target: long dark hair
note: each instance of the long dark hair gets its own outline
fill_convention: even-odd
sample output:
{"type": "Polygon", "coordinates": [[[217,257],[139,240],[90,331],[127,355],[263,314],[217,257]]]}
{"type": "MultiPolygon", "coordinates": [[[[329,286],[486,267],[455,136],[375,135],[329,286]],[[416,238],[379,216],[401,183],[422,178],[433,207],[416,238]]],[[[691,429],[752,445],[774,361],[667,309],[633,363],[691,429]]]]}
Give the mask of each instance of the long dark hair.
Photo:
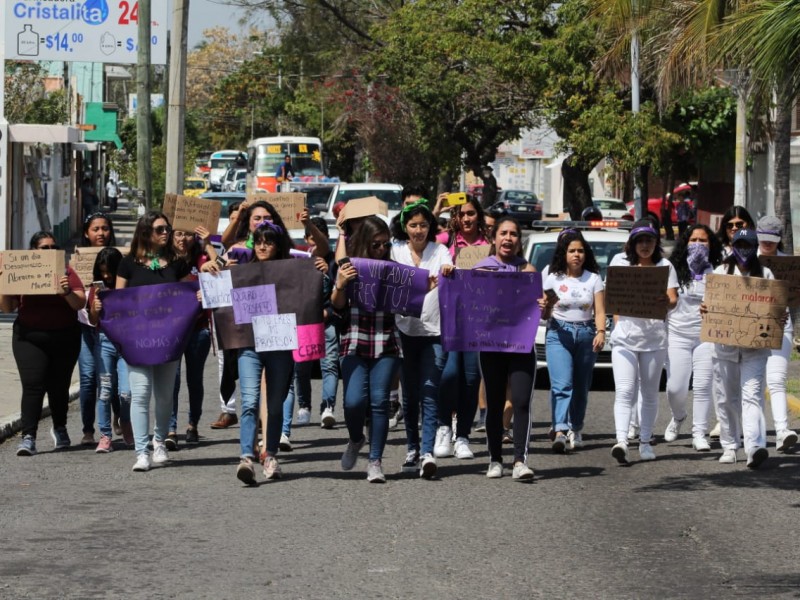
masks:
{"type": "Polygon", "coordinates": [[[51,238],[55,241],[55,237],[53,233],[49,231],[38,231],[31,236],[29,243],[29,249],[33,250],[37,249],[38,242],[43,239],[47,238],[51,238]]]}
{"type": "Polygon", "coordinates": [[[255,245],[262,241],[276,245],[277,253],[274,260],[290,258],[291,240],[286,232],[285,228],[274,223],[268,223],[260,226],[253,232],[252,236],[254,247],[252,257],[252,262],[259,262],[255,250],[255,245]]]}
{"type": "MultiPolygon", "coordinates": [[[[153,232],[153,224],[157,219],[164,219],[169,227],[169,220],[164,213],[157,211],[150,211],[138,220],[131,244],[130,254],[136,262],[143,263],[148,254],[153,254],[152,236],[153,232]]],[[[173,232],[170,230],[166,245],[163,251],[162,257],[169,263],[175,261],[175,255],[173,245],[173,232]]]]}
{"type": "Polygon", "coordinates": [[[391,232],[393,237],[398,240],[404,241],[409,239],[406,229],[406,224],[414,217],[421,214],[429,224],[429,230],[427,238],[427,242],[435,242],[438,228],[436,219],[430,210],[424,202],[419,202],[403,209],[400,214],[398,219],[393,223],[391,232]]]}
{"type": "Polygon", "coordinates": [[[755,228],[755,224],[749,212],[744,207],[737,205],[733,205],[724,213],[716,234],[723,246],[730,246],[730,238],[727,227],[728,223],[733,217],[737,217],[747,222],[747,226],[750,230],[755,228]]]}
{"type": "MultiPolygon", "coordinates": [[[[245,240],[250,236],[249,223],[252,213],[255,208],[262,208],[266,209],[270,216],[270,220],[276,225],[280,226],[285,233],[287,229],[280,215],[271,204],[263,200],[259,200],[248,206],[243,214],[241,210],[237,219],[238,224],[235,239],[238,243],[245,240]]],[[[289,239],[290,248],[295,246],[290,237],[289,239]]]]}
{"type": "Polygon", "coordinates": [[[700,224],[694,224],[688,228],[678,240],[669,259],[675,268],[677,275],[679,284],[682,288],[692,281],[692,274],[687,261],[688,247],[689,241],[694,231],[699,230],[705,231],[708,237],[709,243],[709,262],[712,268],[717,267],[722,261],[722,244],[718,238],[708,226],[700,224]]]}
{"type": "Polygon", "coordinates": [[[356,232],[347,242],[347,251],[349,256],[363,258],[370,258],[370,246],[375,236],[384,233],[389,235],[389,228],[385,221],[376,216],[369,216],[364,219],[356,232]]]}
{"type": "Polygon", "coordinates": [[[635,248],[635,243],[637,238],[643,235],[652,235],[656,241],[656,245],[652,257],[652,261],[654,265],[658,264],[663,257],[663,250],[660,243],[660,237],[658,229],[654,227],[649,219],[641,219],[633,224],[629,238],[624,249],[626,257],[630,265],[639,265],[639,258],[635,248]],[[646,228],[652,229],[652,234],[645,231],[639,231],[646,228]]]}
{"type": "Polygon", "coordinates": [[[517,256],[524,258],[522,244],[522,231],[519,222],[511,216],[506,215],[497,219],[493,228],[492,233],[490,255],[496,255],[496,247],[495,240],[497,232],[502,224],[506,222],[510,222],[514,224],[517,230],[520,240],[520,249],[517,254],[517,256]]]}
{"type": "Polygon", "coordinates": [[[88,237],[88,231],[92,224],[95,220],[102,219],[107,222],[109,229],[109,234],[106,246],[116,246],[116,240],[113,222],[108,214],[100,212],[89,214],[84,220],[83,225],[83,233],[81,242],[81,246],[86,247],[90,245],[88,237]]]}
{"type": "Polygon", "coordinates": [[[561,275],[566,274],[567,270],[567,251],[571,243],[577,241],[581,243],[585,253],[585,257],[582,269],[599,275],[600,270],[595,257],[592,247],[586,242],[579,230],[565,229],[559,234],[551,263],[548,272],[561,275]]]}
{"type": "Polygon", "coordinates": [[[448,247],[454,242],[456,233],[460,231],[460,223],[459,219],[462,208],[469,204],[473,206],[476,211],[477,217],[477,227],[479,235],[483,236],[487,241],[491,238],[485,218],[485,212],[480,202],[475,197],[470,195],[464,205],[458,205],[451,208],[451,217],[447,225],[447,230],[449,235],[448,240],[448,247]]]}
{"type": "Polygon", "coordinates": [[[123,257],[120,251],[113,247],[105,247],[97,254],[93,269],[93,280],[98,281],[102,280],[101,267],[105,266],[112,282],[112,286],[115,285],[118,267],[123,257]]]}
{"type": "MultiPolygon", "coordinates": [[[[193,232],[184,232],[185,234],[189,234],[189,238],[187,238],[192,240],[187,244],[187,254],[184,256],[180,256],[175,249],[174,251],[177,260],[183,260],[191,267],[196,267],[200,258],[204,253],[204,250],[198,242],[193,232]]],[[[174,248],[174,232],[172,233],[173,239],[173,250],[174,248]]]]}

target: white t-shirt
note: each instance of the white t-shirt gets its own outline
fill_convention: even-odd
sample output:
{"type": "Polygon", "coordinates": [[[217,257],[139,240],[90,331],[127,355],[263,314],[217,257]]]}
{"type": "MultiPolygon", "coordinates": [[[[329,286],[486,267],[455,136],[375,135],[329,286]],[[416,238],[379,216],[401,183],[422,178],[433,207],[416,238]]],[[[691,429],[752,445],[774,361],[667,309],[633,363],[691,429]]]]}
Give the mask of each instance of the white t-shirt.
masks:
{"type": "Polygon", "coordinates": [[[701,328],[700,304],[702,303],[705,292],[705,276],[713,272],[710,265],[703,274],[703,278],[699,280],[691,280],[684,286],[678,287],[678,302],[675,308],[668,314],[668,334],[695,340],[699,339],[701,328]]]}
{"type": "Polygon", "coordinates": [[[558,296],[558,300],[553,309],[552,315],[554,319],[570,322],[591,321],[594,317],[594,297],[597,292],[603,291],[604,286],[600,276],[585,269],[579,278],[570,277],[564,274],[550,274],[549,269],[543,284],[543,291],[554,290],[558,296]]]}
{"type": "MultiPolygon", "coordinates": [[[[653,351],[667,348],[667,332],[666,321],[655,319],[646,319],[627,316],[619,316],[612,333],[610,341],[612,346],[620,346],[635,351],[653,351]]],[[[673,265],[666,259],[662,258],[655,266],[662,267],[667,266],[669,270],[667,288],[678,288],[677,274],[673,265]]],[[[631,266],[623,254],[618,254],[612,260],[611,266],[631,266]]]]}
{"type": "MultiPolygon", "coordinates": [[[[398,329],[404,334],[415,337],[440,335],[440,317],[438,295],[438,287],[426,293],[420,318],[396,315],[395,319],[398,329]]],[[[442,265],[453,265],[452,259],[449,252],[445,246],[434,242],[429,242],[423,252],[419,268],[428,270],[433,275],[438,276],[442,265]]],[[[391,258],[397,262],[405,265],[414,266],[409,245],[406,241],[397,241],[392,244],[391,258]]]]}

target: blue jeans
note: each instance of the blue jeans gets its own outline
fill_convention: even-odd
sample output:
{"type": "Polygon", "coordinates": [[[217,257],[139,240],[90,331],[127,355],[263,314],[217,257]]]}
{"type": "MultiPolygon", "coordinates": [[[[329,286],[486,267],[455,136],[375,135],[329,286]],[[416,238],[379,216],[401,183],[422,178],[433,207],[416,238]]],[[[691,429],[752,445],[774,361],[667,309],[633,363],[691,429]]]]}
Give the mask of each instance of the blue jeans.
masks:
{"type": "Polygon", "coordinates": [[[335,324],[330,323],[325,327],[325,340],[326,350],[325,357],[320,360],[320,364],[322,376],[322,402],[320,408],[320,413],[326,408],[334,409],[335,405],[339,378],[339,338],[335,324]]]}
{"type": "Polygon", "coordinates": [[[388,414],[389,410],[389,394],[392,381],[401,363],[400,356],[383,356],[376,359],[369,359],[354,355],[348,355],[341,358],[344,395],[343,399],[345,420],[351,442],[359,442],[364,436],[363,430],[366,418],[367,406],[370,406],[370,419],[369,460],[381,460],[388,436],[389,424],[388,414]]]}
{"type": "Polygon", "coordinates": [[[295,396],[297,397],[297,401],[300,408],[310,409],[311,405],[311,378],[314,361],[306,361],[308,362],[295,363],[293,373],[288,392],[283,404],[283,410],[282,433],[291,437],[291,428],[294,410],[295,396]]]}
{"type": "Polygon", "coordinates": [[[593,341],[596,334],[596,327],[593,321],[573,322],[550,319],[546,335],[546,357],[551,385],[550,397],[553,427],[555,431],[567,431],[571,429],[578,432],[583,429],[589,390],[592,380],[592,374],[597,355],[593,350],[593,341]]]}
{"type": "Polygon", "coordinates": [[[135,450],[137,454],[147,453],[147,446],[149,439],[149,429],[150,399],[152,394],[155,401],[155,413],[154,442],[163,442],[167,436],[172,404],[172,394],[174,386],[175,373],[178,365],[178,360],[154,366],[139,366],[129,365],[129,379],[131,391],[131,407],[130,414],[135,442],[135,450]]]}
{"type": "MultiPolygon", "coordinates": [[[[188,417],[189,425],[197,427],[201,416],[204,394],[203,378],[205,365],[210,349],[211,342],[209,329],[205,328],[194,331],[191,335],[184,353],[186,368],[186,378],[189,397],[189,410],[188,417]]],[[[177,431],[178,409],[178,399],[180,388],[181,367],[179,360],[174,387],[172,413],[169,428],[171,433],[177,431]]]]}
{"type": "Polygon", "coordinates": [[[98,330],[93,327],[81,324],[81,342],[78,360],[80,389],[79,395],[82,424],[82,430],[84,434],[93,434],[95,430],[94,426],[96,413],[95,409],[98,383],[95,356],[96,351],[98,330]]]}
{"type": "Polygon", "coordinates": [[[421,455],[433,452],[436,431],[439,419],[439,385],[448,354],[443,351],[440,336],[407,336],[401,332],[403,355],[401,374],[403,393],[403,407],[408,451],[420,451],[421,455]],[[422,436],[420,445],[419,417],[422,412],[422,436]]]}
{"type": "Polygon", "coordinates": [[[456,437],[469,438],[474,417],[477,410],[479,390],[481,380],[478,352],[470,352],[450,351],[447,356],[447,360],[440,380],[440,399],[439,426],[452,426],[451,414],[456,411],[457,418],[456,437]]]}
{"type": "Polygon", "coordinates": [[[112,399],[117,395],[119,403],[120,422],[125,423],[130,423],[130,415],[131,395],[127,363],[107,336],[101,330],[95,350],[95,361],[98,366],[99,380],[99,390],[97,402],[97,413],[98,427],[102,435],[112,438],[111,407],[112,399]]]}
{"type": "Polygon", "coordinates": [[[239,349],[238,363],[241,398],[240,439],[240,456],[254,457],[253,449],[257,428],[257,422],[261,391],[261,375],[265,373],[267,384],[267,415],[266,452],[274,456],[278,453],[282,422],[282,406],[290,385],[294,364],[291,351],[256,352],[253,348],[239,349]]]}

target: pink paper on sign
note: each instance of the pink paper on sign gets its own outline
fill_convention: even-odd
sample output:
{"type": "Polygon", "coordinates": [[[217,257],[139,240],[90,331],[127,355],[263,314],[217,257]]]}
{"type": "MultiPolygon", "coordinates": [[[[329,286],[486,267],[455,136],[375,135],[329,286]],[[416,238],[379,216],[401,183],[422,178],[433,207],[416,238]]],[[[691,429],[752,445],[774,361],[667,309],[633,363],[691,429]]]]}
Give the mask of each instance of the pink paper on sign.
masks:
{"type": "Polygon", "coordinates": [[[304,362],[318,360],[325,356],[325,328],[324,323],[311,323],[313,324],[297,325],[297,331],[298,349],[293,351],[293,357],[296,362],[304,362]]]}

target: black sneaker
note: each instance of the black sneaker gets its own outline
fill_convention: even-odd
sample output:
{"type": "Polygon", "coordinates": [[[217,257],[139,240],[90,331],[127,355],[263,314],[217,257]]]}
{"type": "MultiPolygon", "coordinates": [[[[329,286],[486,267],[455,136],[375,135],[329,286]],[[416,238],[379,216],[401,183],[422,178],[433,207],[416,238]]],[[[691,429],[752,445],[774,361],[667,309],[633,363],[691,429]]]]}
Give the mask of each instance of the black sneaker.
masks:
{"type": "Polygon", "coordinates": [[[61,426],[56,428],[51,428],[50,433],[55,445],[55,449],[58,450],[69,448],[71,445],[71,441],[67,431],[66,427],[61,426]]]}
{"type": "Polygon", "coordinates": [[[185,440],[185,444],[199,444],[199,437],[198,430],[194,427],[190,427],[186,429],[185,440]]]}
{"type": "Polygon", "coordinates": [[[401,472],[406,473],[414,473],[416,474],[419,470],[419,456],[418,452],[414,451],[409,451],[403,464],[401,468],[401,472]]]}
{"type": "Polygon", "coordinates": [[[178,440],[176,432],[169,432],[164,442],[167,450],[172,451],[176,451],[178,448],[178,440]]]}

